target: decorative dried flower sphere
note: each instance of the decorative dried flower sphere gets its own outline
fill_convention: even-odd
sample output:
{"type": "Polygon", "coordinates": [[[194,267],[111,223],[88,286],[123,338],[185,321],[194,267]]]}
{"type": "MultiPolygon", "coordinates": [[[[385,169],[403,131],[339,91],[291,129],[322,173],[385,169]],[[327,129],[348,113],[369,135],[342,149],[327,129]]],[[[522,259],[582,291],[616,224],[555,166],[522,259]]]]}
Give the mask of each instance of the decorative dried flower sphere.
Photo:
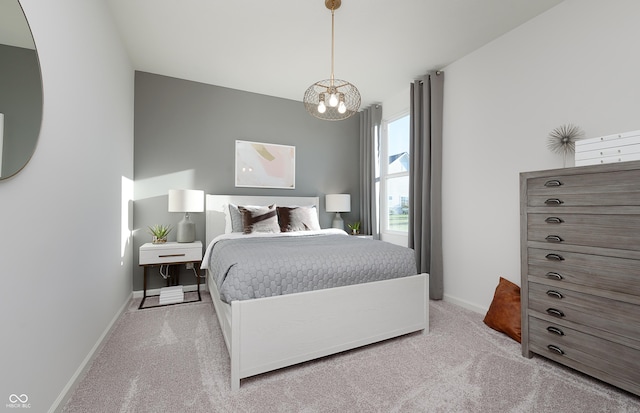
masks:
{"type": "Polygon", "coordinates": [[[547,147],[553,152],[562,154],[566,156],[567,154],[574,153],[575,149],[575,141],[584,135],[584,133],[578,126],[571,124],[566,124],[554,129],[549,135],[548,138],[547,147]]]}

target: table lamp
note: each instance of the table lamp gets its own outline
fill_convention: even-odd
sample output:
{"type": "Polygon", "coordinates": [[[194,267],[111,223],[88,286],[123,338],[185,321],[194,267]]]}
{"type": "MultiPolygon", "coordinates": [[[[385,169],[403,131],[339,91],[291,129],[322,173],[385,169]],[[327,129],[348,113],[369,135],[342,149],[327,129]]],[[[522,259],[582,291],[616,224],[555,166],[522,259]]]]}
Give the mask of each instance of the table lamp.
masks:
{"type": "Polygon", "coordinates": [[[204,212],[204,191],[199,190],[173,189],[168,192],[168,212],[184,212],[185,216],[177,225],[176,237],[178,243],[187,243],[195,241],[195,223],[190,220],[189,212],[204,212]]]}
{"type": "Polygon", "coordinates": [[[350,212],[350,194],[327,194],[325,198],[325,210],[328,212],[335,212],[336,214],[333,220],[332,225],[333,228],[344,229],[344,222],[340,215],[340,212],[350,212]]]}

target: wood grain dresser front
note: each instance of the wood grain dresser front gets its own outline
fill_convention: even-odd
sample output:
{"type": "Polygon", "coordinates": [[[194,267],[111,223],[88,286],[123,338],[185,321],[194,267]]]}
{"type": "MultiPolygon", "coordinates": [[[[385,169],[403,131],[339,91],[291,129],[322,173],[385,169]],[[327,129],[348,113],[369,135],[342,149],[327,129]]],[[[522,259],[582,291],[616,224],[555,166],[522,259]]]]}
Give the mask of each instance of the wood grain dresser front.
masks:
{"type": "Polygon", "coordinates": [[[631,392],[640,395],[640,161],[520,173],[521,235],[522,353],[526,358],[536,353],[631,392]]]}

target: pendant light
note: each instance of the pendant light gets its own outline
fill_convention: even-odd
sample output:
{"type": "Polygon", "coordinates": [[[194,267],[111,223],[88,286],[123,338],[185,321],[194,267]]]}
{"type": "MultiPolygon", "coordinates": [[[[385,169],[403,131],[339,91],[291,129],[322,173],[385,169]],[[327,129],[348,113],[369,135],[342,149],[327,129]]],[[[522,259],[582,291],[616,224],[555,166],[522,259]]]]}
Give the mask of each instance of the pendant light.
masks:
{"type": "Polygon", "coordinates": [[[309,87],[305,92],[303,100],[306,110],[312,115],[320,119],[334,121],[346,119],[358,112],[361,101],[361,97],[357,88],[352,83],[334,78],[334,12],[341,6],[341,0],[325,0],[325,5],[331,12],[332,25],[331,44],[331,74],[330,78],[316,82],[309,87]]]}

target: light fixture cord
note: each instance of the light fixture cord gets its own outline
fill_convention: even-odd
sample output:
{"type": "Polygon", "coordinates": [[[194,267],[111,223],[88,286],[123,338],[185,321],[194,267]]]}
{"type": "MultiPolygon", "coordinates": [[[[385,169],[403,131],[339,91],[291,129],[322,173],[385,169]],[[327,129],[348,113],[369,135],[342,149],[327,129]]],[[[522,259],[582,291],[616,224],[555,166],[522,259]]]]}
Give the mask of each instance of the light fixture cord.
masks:
{"type": "Polygon", "coordinates": [[[332,24],[331,45],[331,87],[335,86],[334,85],[334,9],[333,4],[331,9],[332,19],[332,24]]]}

